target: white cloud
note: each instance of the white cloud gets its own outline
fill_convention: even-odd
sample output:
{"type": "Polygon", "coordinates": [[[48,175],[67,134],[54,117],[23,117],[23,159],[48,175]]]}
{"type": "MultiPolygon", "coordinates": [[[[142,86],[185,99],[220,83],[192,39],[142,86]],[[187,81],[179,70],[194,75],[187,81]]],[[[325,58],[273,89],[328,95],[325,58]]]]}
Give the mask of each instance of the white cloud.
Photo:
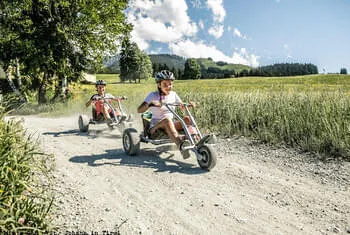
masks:
{"type": "MultiPolygon", "coordinates": [[[[259,57],[253,54],[249,54],[245,48],[235,50],[231,57],[226,55],[221,51],[217,49],[214,45],[207,45],[204,41],[194,42],[190,38],[196,38],[198,28],[205,29],[203,20],[198,20],[198,25],[190,19],[187,13],[187,5],[185,0],[130,0],[128,9],[126,13],[129,22],[134,25],[133,31],[131,32],[132,40],[137,43],[140,49],[156,52],[161,49],[150,48],[150,41],[153,41],[167,44],[172,53],[189,58],[192,57],[198,58],[203,57],[203,58],[210,57],[217,61],[224,61],[230,63],[236,63],[243,64],[255,67],[259,65],[258,61],[259,57]]],[[[223,22],[226,14],[222,0],[206,0],[207,5],[213,13],[213,23],[208,32],[216,38],[220,38],[224,32],[224,27],[223,22]]],[[[205,0],[191,0],[191,3],[199,6],[205,0]]],[[[232,27],[228,26],[227,30],[232,31],[232,27]]],[[[237,30],[237,34],[243,35],[237,30]]]]}
{"type": "Polygon", "coordinates": [[[208,33],[213,36],[217,39],[221,37],[223,35],[224,29],[222,22],[223,23],[226,13],[226,12],[223,6],[223,0],[207,0],[207,4],[208,8],[212,11],[213,15],[214,24],[213,25],[210,29],[209,27],[208,33]]]}
{"type": "Polygon", "coordinates": [[[234,30],[233,34],[236,36],[240,38],[243,37],[240,31],[236,28],[234,28],[234,30]]]}
{"type": "Polygon", "coordinates": [[[189,17],[187,14],[187,5],[185,0],[179,0],[175,1],[169,0],[158,0],[154,1],[144,0],[131,0],[129,3],[129,8],[127,14],[128,21],[134,25],[132,36],[132,40],[136,42],[141,42],[147,49],[147,41],[151,40],[166,43],[178,40],[186,36],[193,36],[198,32],[197,26],[189,17]]]}
{"type": "Polygon", "coordinates": [[[242,34],[237,28],[234,28],[233,33],[234,36],[247,40],[248,40],[247,36],[242,34]]]}
{"type": "Polygon", "coordinates": [[[204,28],[204,24],[202,20],[199,20],[198,25],[203,31],[204,28]]]}
{"type": "Polygon", "coordinates": [[[208,33],[213,36],[217,39],[221,37],[223,35],[224,29],[223,25],[214,25],[216,26],[211,26],[213,27],[209,28],[208,33]]]}
{"type": "Polygon", "coordinates": [[[209,9],[213,12],[214,17],[214,21],[222,23],[224,20],[226,13],[226,12],[223,6],[223,0],[207,0],[207,5],[209,9]]]}
{"type": "Polygon", "coordinates": [[[202,0],[190,0],[190,4],[191,3],[193,8],[202,8],[203,6],[202,2],[200,1],[202,0]]]}
{"type": "Polygon", "coordinates": [[[224,61],[230,63],[239,64],[243,64],[255,67],[260,66],[258,61],[259,57],[253,54],[248,53],[245,48],[240,49],[238,52],[234,52],[232,58],[226,55],[214,46],[209,46],[201,42],[196,42],[196,43],[192,41],[187,39],[173,43],[170,43],[169,47],[172,53],[189,58],[206,58],[211,57],[215,61],[224,61]]]}
{"type": "Polygon", "coordinates": [[[232,57],[234,61],[238,61],[239,64],[243,64],[248,65],[254,67],[258,67],[259,65],[258,59],[260,58],[260,57],[253,54],[249,54],[246,49],[247,48],[241,48],[238,52],[234,52],[232,57]]]}
{"type": "Polygon", "coordinates": [[[131,34],[132,41],[136,43],[141,50],[145,50],[149,48],[149,45],[146,40],[145,40],[139,36],[136,32],[137,31],[132,31],[131,34]]]}

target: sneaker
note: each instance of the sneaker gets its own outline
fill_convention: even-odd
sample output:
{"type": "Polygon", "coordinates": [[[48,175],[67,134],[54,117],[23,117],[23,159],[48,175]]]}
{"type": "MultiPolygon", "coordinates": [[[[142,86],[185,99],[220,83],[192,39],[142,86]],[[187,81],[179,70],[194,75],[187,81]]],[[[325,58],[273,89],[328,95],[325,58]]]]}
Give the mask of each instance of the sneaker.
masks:
{"type": "Polygon", "coordinates": [[[180,145],[179,148],[180,151],[183,157],[183,159],[188,159],[190,157],[190,153],[188,149],[187,150],[183,150],[183,147],[191,145],[190,144],[187,140],[183,140],[180,145]]]}
{"type": "Polygon", "coordinates": [[[183,159],[187,159],[190,158],[190,154],[189,150],[183,150],[185,151],[181,151],[181,156],[182,154],[183,159]]]}
{"type": "Polygon", "coordinates": [[[114,121],[110,118],[109,117],[106,121],[108,126],[111,126],[113,122],[114,121]]]}

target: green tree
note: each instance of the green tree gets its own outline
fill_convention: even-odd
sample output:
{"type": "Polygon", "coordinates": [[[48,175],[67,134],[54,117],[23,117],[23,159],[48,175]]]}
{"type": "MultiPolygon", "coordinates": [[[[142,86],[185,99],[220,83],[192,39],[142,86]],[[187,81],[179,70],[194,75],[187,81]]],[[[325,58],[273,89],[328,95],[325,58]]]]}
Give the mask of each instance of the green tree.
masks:
{"type": "Polygon", "coordinates": [[[345,68],[341,68],[340,73],[341,74],[345,74],[346,76],[347,72],[347,69],[345,68]]]}
{"type": "Polygon", "coordinates": [[[84,70],[94,70],[102,65],[102,61],[107,52],[118,49],[116,42],[131,30],[131,26],[125,22],[125,16],[123,12],[127,6],[127,0],[105,0],[83,1],[49,0],[31,0],[27,1],[15,0],[2,0],[0,4],[0,34],[5,36],[0,41],[1,56],[0,60],[4,68],[17,58],[23,67],[22,75],[29,76],[32,80],[31,84],[38,92],[38,103],[47,103],[46,89],[52,84],[56,86],[56,96],[62,92],[67,82],[78,79],[84,70]]]}
{"type": "Polygon", "coordinates": [[[198,64],[197,60],[193,58],[190,58],[186,60],[185,65],[183,77],[183,79],[187,80],[188,79],[200,79],[201,75],[200,65],[198,64]]]}
{"type": "Polygon", "coordinates": [[[122,43],[122,48],[120,56],[120,78],[122,82],[128,81],[130,82],[134,81],[136,84],[137,80],[139,83],[142,78],[146,80],[152,77],[153,70],[152,67],[152,63],[148,55],[142,52],[138,47],[136,43],[131,43],[129,38],[125,38],[122,43]]]}
{"type": "Polygon", "coordinates": [[[139,83],[141,78],[142,78],[146,80],[150,79],[152,76],[153,72],[152,63],[149,56],[145,53],[141,51],[140,53],[141,63],[140,68],[139,83]]]}

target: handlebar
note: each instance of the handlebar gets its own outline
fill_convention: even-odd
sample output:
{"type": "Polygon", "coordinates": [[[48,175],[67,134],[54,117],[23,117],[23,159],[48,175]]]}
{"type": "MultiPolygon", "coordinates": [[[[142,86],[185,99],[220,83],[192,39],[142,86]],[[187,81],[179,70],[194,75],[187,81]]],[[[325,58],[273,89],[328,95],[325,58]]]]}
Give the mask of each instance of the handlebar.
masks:
{"type": "Polygon", "coordinates": [[[162,105],[175,106],[185,106],[189,107],[194,106],[190,103],[162,103],[162,105]]]}
{"type": "Polygon", "coordinates": [[[93,102],[101,101],[112,100],[119,100],[119,101],[123,100],[127,100],[127,97],[126,96],[122,96],[120,97],[116,97],[112,98],[108,97],[101,97],[92,99],[93,102]]]}

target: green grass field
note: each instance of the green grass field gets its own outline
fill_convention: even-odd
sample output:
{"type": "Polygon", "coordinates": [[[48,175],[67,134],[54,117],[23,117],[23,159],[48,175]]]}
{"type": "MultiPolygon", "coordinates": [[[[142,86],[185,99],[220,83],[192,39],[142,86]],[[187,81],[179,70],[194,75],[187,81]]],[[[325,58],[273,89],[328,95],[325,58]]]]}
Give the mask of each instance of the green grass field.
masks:
{"type": "MultiPolygon", "coordinates": [[[[251,77],[224,79],[182,80],[175,81],[174,89],[185,102],[192,101],[198,104],[193,112],[201,129],[206,132],[213,132],[219,135],[242,135],[260,140],[267,143],[276,144],[283,144],[301,149],[301,150],[318,153],[327,157],[332,156],[341,157],[350,160],[350,75],[318,75],[287,77],[251,77]]],[[[129,112],[136,114],[136,109],[148,93],[156,89],[156,85],[153,79],[140,83],[120,83],[118,75],[97,75],[97,79],[103,79],[107,81],[107,92],[111,93],[116,96],[127,96],[128,100],[122,103],[129,112]]],[[[94,85],[78,84],[72,84],[73,97],[69,103],[47,108],[50,113],[86,112],[84,104],[95,91],[94,85]]]]}

